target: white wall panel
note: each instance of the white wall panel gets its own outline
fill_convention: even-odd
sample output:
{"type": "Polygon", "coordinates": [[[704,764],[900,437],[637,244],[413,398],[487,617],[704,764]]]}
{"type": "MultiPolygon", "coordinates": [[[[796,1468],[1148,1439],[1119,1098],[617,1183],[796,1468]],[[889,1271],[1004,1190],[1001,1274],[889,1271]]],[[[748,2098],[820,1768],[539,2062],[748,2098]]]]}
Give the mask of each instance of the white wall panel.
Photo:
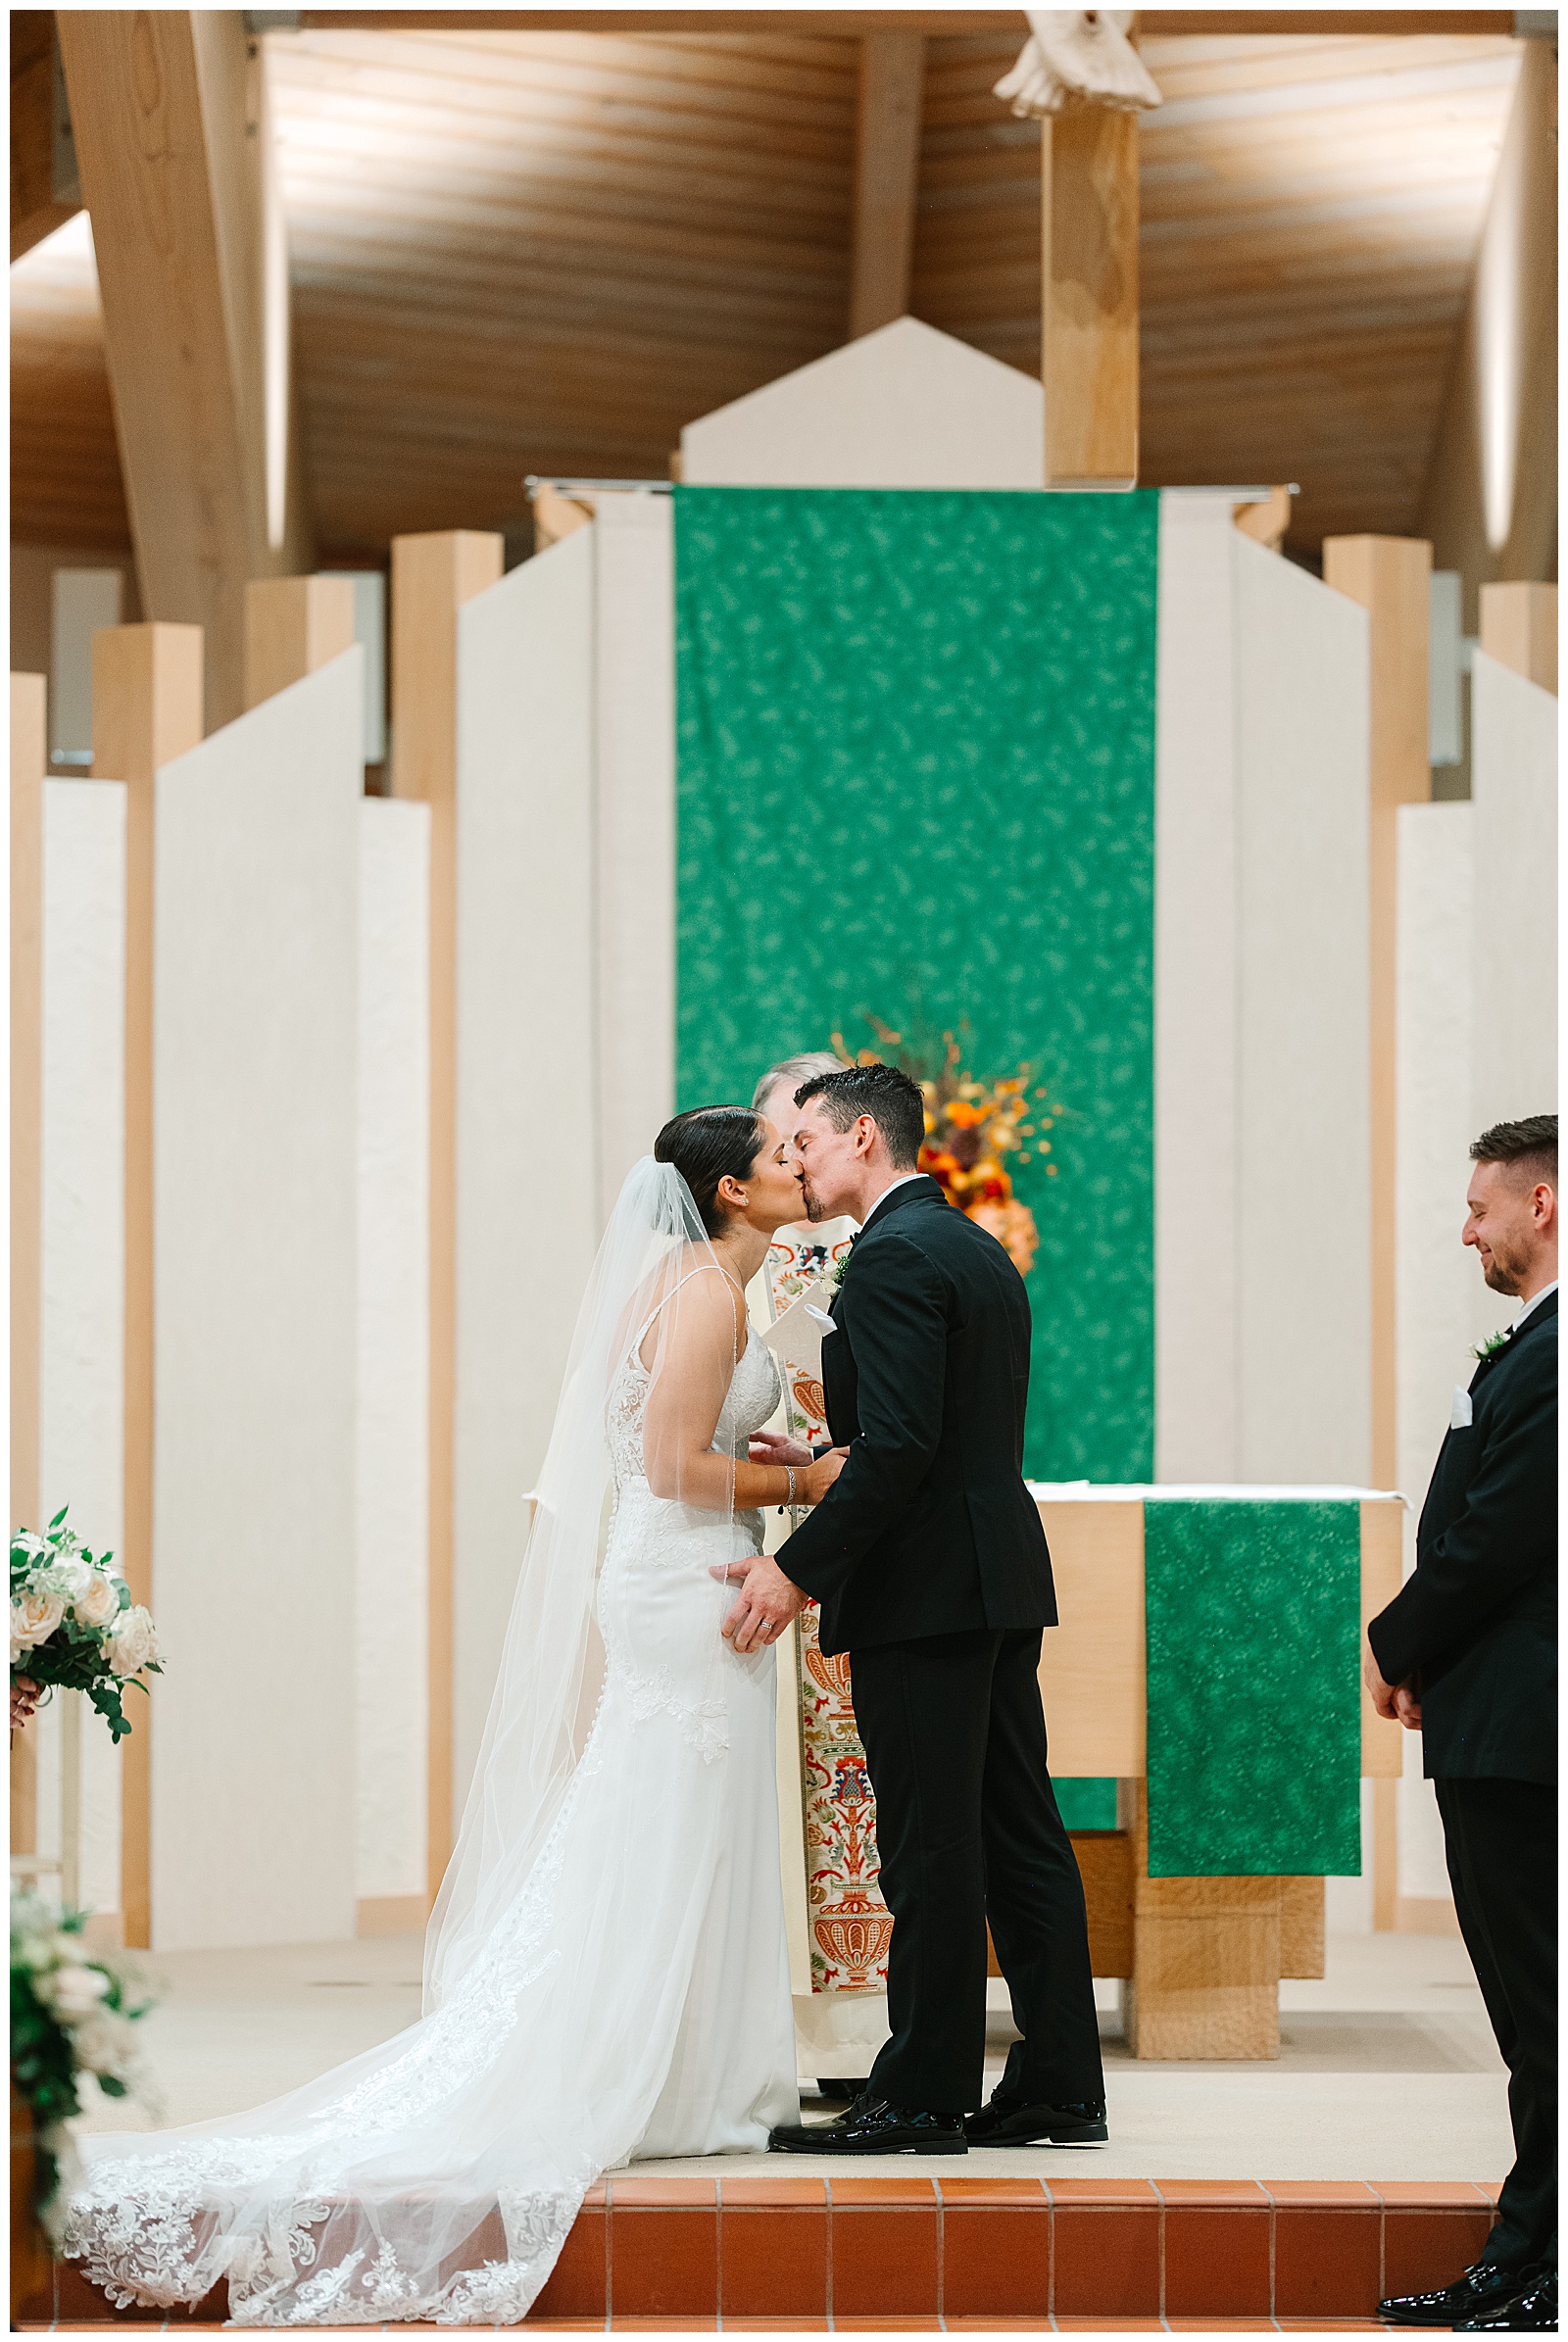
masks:
{"type": "Polygon", "coordinates": [[[357,1575],[354,1648],[356,1679],[357,1895],[362,1899],[419,1896],[425,1893],[428,1707],[429,959],[430,811],[424,804],[367,797],[360,804],[357,1575]]]}
{"type": "Polygon", "coordinates": [[[1478,651],[1472,667],[1472,793],[1475,841],[1473,918],[1476,992],[1473,1115],[1476,1133],[1494,1121],[1553,1110],[1557,1102],[1557,698],[1478,651]]]}
{"type": "Polygon", "coordinates": [[[1370,1484],[1369,661],[1366,612],[1291,563],[1233,531],[1239,904],[1237,1227],[1241,1262],[1239,1327],[1239,1480],[1370,1484]]]}
{"type": "Polygon", "coordinates": [[[1041,488],[1044,470],[1044,393],[1041,381],[915,319],[905,317],[860,338],[688,425],[682,433],[682,477],[687,483],[881,488],[1041,488]]]}
{"type": "Polygon", "coordinates": [[[1471,1141],[1476,1134],[1472,1090],[1472,955],[1474,805],[1461,801],[1400,806],[1397,817],[1396,1067],[1396,1430],[1398,1486],[1419,1510],[1449,1418],[1453,1388],[1470,1380],[1474,1289],[1483,1283],[1476,1254],[1461,1245],[1471,1141]]]}
{"type": "Polygon", "coordinates": [[[460,610],[458,654],[457,1346],[455,1455],[455,1801],[461,1812],[486,1714],[528,1522],[523,1498],[537,1479],[599,1231],[596,915],[593,799],[594,568],[600,522],[522,564],[460,610]]]}
{"type": "Polygon", "coordinates": [[[355,1920],[356,1195],[362,675],[357,648],[249,712],[160,772],[157,783],[154,1063],[156,1382],[153,1603],[168,1652],[152,1743],[153,1944],[160,1950],[350,1937],[355,1920]]]}
{"type": "MultiPolygon", "coordinates": [[[[1411,1501],[1404,1523],[1405,1574],[1414,1566],[1416,1522],[1449,1419],[1454,1387],[1467,1384],[1473,1371],[1471,1320],[1481,1277],[1476,1255],[1460,1244],[1472,1138],[1473,901],[1474,807],[1456,801],[1400,806],[1397,813],[1396,1355],[1397,1486],[1411,1501]]],[[[1407,1897],[1449,1900],[1441,1825],[1431,1787],[1422,1778],[1420,1736],[1407,1735],[1396,1808],[1398,1892],[1407,1897]]]]}
{"type": "MultiPolygon", "coordinates": [[[[69,1504],[71,1523],[91,1550],[121,1553],[122,1518],[125,789],[116,782],[44,782],[42,966],[42,1301],[40,1362],[40,1520],[69,1504]]],[[[40,1786],[41,1845],[69,1857],[74,1832],[75,1899],[104,1915],[121,1906],[121,1760],[104,1722],[76,1695],[55,1693],[48,1718],[49,1765],[40,1786]]],[[[147,1703],[135,1692],[125,1702],[133,1728],[144,1722],[147,1703]]]]}
{"type": "Polygon", "coordinates": [[[1229,1483],[1239,1478],[1237,1351],[1239,1293],[1236,1206],[1238,902],[1231,497],[1166,493],[1160,504],[1156,723],[1155,918],[1155,1478],[1160,1481],[1229,1483]]]}
{"type": "Polygon", "coordinates": [[[600,1212],[606,1218],[632,1164],[651,1149],[659,1130],[674,1111],[675,845],[673,512],[667,497],[628,495],[600,498],[595,527],[595,707],[600,1212]]]}

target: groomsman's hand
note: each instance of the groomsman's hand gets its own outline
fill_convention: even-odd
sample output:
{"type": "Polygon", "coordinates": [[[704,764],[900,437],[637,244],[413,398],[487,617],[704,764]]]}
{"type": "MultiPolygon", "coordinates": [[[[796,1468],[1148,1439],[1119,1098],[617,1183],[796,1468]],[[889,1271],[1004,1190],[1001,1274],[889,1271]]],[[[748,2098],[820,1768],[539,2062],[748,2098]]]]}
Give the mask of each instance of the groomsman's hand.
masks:
{"type": "Polygon", "coordinates": [[[1375,1656],[1368,1641],[1363,1659],[1363,1679],[1377,1714],[1388,1721],[1396,1721],[1396,1697],[1397,1689],[1383,1679],[1375,1656]]]}
{"type": "Polygon", "coordinates": [[[798,1468],[808,1466],[812,1460],[810,1449],[801,1442],[775,1431],[763,1431],[753,1435],[750,1443],[750,1460],[755,1463],[798,1468]]]}
{"type": "Polygon", "coordinates": [[[1410,1689],[1408,1684],[1400,1684],[1395,1692],[1395,1709],[1398,1720],[1405,1729],[1419,1731],[1422,1724],[1422,1711],[1420,1702],[1410,1689]]]}
{"type": "Polygon", "coordinates": [[[721,1632],[739,1653],[749,1654],[774,1641],[805,1606],[808,1598],[778,1568],[769,1556],[759,1556],[750,1561],[710,1567],[710,1574],[721,1581],[744,1580],[739,1596],[724,1620],[721,1632]]]}

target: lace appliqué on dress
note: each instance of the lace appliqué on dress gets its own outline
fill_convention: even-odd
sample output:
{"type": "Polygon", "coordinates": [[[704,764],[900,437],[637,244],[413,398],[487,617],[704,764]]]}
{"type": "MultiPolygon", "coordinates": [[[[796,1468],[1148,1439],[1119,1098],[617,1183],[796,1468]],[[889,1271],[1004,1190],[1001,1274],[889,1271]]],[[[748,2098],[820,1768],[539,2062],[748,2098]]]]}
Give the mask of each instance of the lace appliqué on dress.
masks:
{"type": "Polygon", "coordinates": [[[642,1724],[662,1713],[677,1718],[683,1740],[710,1764],[729,1748],[727,1707],[721,1698],[711,1698],[700,1702],[686,1699],[675,1689],[667,1668],[645,1674],[625,1665],[614,1669],[635,1720],[642,1724]]]}

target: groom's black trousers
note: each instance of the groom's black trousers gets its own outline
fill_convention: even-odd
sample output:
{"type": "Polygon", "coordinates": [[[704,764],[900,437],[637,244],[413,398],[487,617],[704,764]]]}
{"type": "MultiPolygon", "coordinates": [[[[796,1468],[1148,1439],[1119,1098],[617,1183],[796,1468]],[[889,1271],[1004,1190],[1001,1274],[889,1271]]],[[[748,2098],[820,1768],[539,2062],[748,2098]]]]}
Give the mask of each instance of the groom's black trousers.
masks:
{"type": "Polygon", "coordinates": [[[1081,1878],[1048,1775],[1046,1730],[1038,1680],[1042,1634],[1036,1630],[971,1632],[852,1651],[853,1703],[876,1800],[881,1890],[895,1919],[889,1958],[890,2039],[875,2061],[869,2082],[875,2094],[901,2107],[946,2113],[969,2112],[982,2104],[986,2029],[987,1920],[1025,2047],[1022,2084],[1029,2104],[1067,2105],[1104,2097],[1081,1878]]]}

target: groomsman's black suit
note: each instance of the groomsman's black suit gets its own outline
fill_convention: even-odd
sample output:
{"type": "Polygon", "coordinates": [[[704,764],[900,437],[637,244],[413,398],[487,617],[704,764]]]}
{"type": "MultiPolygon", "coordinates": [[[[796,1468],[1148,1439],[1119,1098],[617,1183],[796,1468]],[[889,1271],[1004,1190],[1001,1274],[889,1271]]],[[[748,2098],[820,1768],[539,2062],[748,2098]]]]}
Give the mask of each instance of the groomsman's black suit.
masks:
{"type": "Polygon", "coordinates": [[[889,1960],[890,2039],[872,2068],[871,2092],[897,2106],[952,2115],[975,2110],[983,2095],[987,1917],[1025,2046],[1016,2084],[1028,2104],[1065,2106],[1103,2099],[1081,1878],[1050,1783],[1038,1671],[1042,1629],[1056,1622],[1049,1549],[1021,1473],[1031,1323],[1024,1284],[1001,1244],[950,1205],[936,1180],[920,1176],[883,1195],[858,1238],[831,1309],[836,1331],[823,1339],[823,1374],[829,1434],[851,1452],[837,1484],[774,1558],[789,1578],[819,1602],[822,1649],[851,1654],[855,1711],[876,1798],[882,1891],[896,1919],[889,1960]]]}
{"type": "Polygon", "coordinates": [[[1436,1785],[1458,1919],[1510,2077],[1509,2100],[1517,2151],[1484,2258],[1505,2268],[1556,2261],[1556,1941],[1557,1294],[1552,1292],[1520,1321],[1500,1349],[1480,1363],[1470,1385],[1473,1421],[1447,1432],[1417,1529],[1417,1567],[1396,1597],[1369,1626],[1369,1638],[1382,1675],[1391,1683],[1414,1682],[1421,1701],[1425,1772],[1436,1785]]]}

